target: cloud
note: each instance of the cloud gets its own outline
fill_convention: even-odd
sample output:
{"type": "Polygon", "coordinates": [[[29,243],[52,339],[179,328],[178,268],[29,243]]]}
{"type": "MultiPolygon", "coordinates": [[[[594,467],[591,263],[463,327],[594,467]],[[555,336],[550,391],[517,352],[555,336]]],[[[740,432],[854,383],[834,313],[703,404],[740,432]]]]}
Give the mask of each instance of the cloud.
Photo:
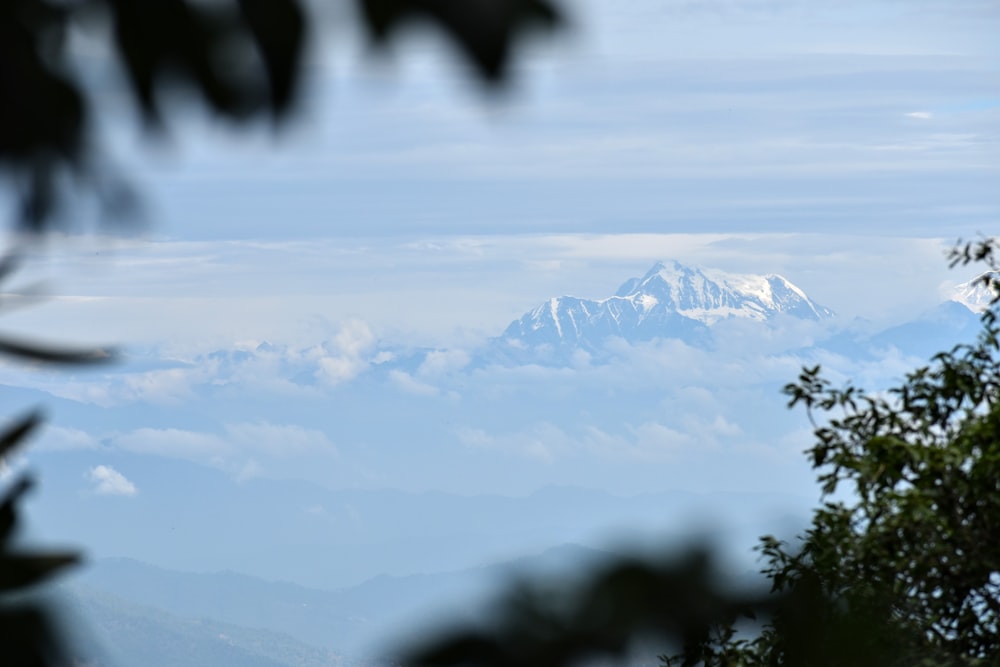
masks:
{"type": "Polygon", "coordinates": [[[435,377],[459,371],[468,365],[471,360],[470,356],[466,351],[459,349],[450,349],[446,350],[434,350],[427,353],[417,372],[420,376],[435,377]]]}
{"type": "Polygon", "coordinates": [[[376,349],[376,338],[367,324],[359,320],[348,320],[327,339],[305,345],[259,341],[230,341],[217,348],[179,354],[171,350],[172,345],[158,346],[133,353],[127,363],[106,370],[100,375],[77,376],[53,373],[27,373],[22,370],[0,368],[0,382],[41,389],[61,398],[104,407],[135,403],[174,407],[206,399],[209,394],[292,396],[301,398],[322,397],[330,389],[358,377],[374,363],[384,363],[392,358],[392,352],[376,349]]]}
{"type": "Polygon", "coordinates": [[[543,423],[535,426],[529,430],[516,433],[490,434],[480,428],[460,428],[455,432],[461,444],[474,449],[489,450],[530,459],[543,463],[551,464],[569,450],[569,441],[564,431],[551,424],[543,423]]]}
{"type": "Polygon", "coordinates": [[[436,387],[432,385],[418,380],[406,372],[396,369],[389,371],[388,377],[390,382],[403,392],[421,396],[434,396],[438,394],[440,390],[436,387]]]}
{"type": "Polygon", "coordinates": [[[265,470],[255,459],[249,459],[236,471],[235,476],[236,479],[242,482],[263,476],[265,470]]]}
{"type": "Polygon", "coordinates": [[[235,452],[234,447],[219,435],[172,428],[159,429],[155,428],[140,428],[111,438],[112,445],[128,451],[189,460],[222,468],[232,457],[235,452]]]}
{"type": "Polygon", "coordinates": [[[619,462],[668,462],[675,461],[689,448],[704,444],[690,434],[657,422],[645,422],[635,427],[626,425],[623,433],[615,433],[592,426],[585,428],[581,443],[590,453],[606,461],[619,462]]]}
{"type": "Polygon", "coordinates": [[[307,428],[297,425],[275,424],[264,421],[225,424],[225,439],[240,451],[248,451],[275,457],[291,457],[312,454],[332,454],[336,452],[336,447],[322,431],[307,428]]]}
{"type": "Polygon", "coordinates": [[[241,479],[265,476],[287,464],[294,468],[296,464],[306,465],[337,456],[337,448],[322,431],[292,424],[278,424],[265,421],[222,423],[220,432],[205,432],[171,428],[141,428],[112,436],[108,440],[111,446],[128,451],[185,460],[223,470],[241,479]]]}
{"type": "Polygon", "coordinates": [[[178,405],[196,397],[195,387],[209,381],[217,375],[218,364],[205,359],[202,363],[188,367],[149,371],[145,373],[125,376],[122,383],[122,396],[129,401],[139,401],[170,405],[178,405]]]}
{"type": "Polygon", "coordinates": [[[57,451],[64,450],[95,449],[100,445],[97,438],[83,430],[52,425],[47,425],[42,431],[36,450],[42,451],[47,450],[57,451]]]}
{"type": "Polygon", "coordinates": [[[123,475],[112,467],[104,465],[99,465],[90,469],[87,474],[88,479],[94,483],[93,492],[99,495],[128,496],[133,496],[137,494],[138,490],[136,486],[123,475]]]}
{"type": "Polygon", "coordinates": [[[909,112],[904,115],[907,117],[916,119],[927,120],[933,118],[933,113],[925,111],[915,111],[913,112],[909,112]]]}
{"type": "Polygon", "coordinates": [[[542,422],[522,430],[493,434],[478,428],[462,428],[455,432],[459,441],[467,447],[495,452],[548,464],[574,459],[596,458],[601,461],[618,463],[639,462],[666,462],[675,460],[686,448],[707,444],[692,435],[655,422],[648,422],[635,426],[624,425],[617,431],[601,428],[593,424],[571,427],[542,422]]]}
{"type": "Polygon", "coordinates": [[[317,378],[330,385],[336,385],[353,379],[363,372],[369,365],[368,354],[372,352],[376,341],[372,332],[366,323],[359,320],[351,320],[343,325],[331,341],[323,346],[316,373],[317,378]]]}

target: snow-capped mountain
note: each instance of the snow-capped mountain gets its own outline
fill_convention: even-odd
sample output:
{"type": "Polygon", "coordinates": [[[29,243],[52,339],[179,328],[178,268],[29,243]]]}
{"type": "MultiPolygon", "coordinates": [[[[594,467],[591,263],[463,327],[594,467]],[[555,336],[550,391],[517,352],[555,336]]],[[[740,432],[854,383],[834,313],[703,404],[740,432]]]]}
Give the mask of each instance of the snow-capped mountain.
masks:
{"type": "Polygon", "coordinates": [[[644,276],[627,280],[612,297],[594,300],[565,296],[550,299],[508,326],[500,339],[510,347],[521,348],[543,345],[595,348],[607,337],[616,336],[632,342],[663,338],[677,338],[690,342],[705,339],[711,326],[724,319],[737,318],[766,322],[782,315],[811,320],[821,320],[834,315],[831,311],[813,302],[800,288],[778,275],[738,275],[686,266],[673,261],[668,263],[658,262],[644,276]]]}
{"type": "Polygon", "coordinates": [[[984,278],[991,277],[996,281],[1000,275],[987,271],[971,280],[956,286],[951,300],[960,303],[975,313],[981,313],[989,307],[995,296],[992,291],[984,281],[984,278]]]}

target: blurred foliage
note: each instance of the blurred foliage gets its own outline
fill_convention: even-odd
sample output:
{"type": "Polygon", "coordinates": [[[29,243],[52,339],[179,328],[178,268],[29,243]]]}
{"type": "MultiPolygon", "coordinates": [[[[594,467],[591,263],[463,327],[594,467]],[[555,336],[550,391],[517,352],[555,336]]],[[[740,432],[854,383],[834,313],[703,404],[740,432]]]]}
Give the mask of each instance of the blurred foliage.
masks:
{"type": "MultiPolygon", "coordinates": [[[[462,627],[410,652],[403,662],[414,665],[555,666],[624,655],[639,637],[660,639],[678,648],[663,663],[690,665],[1000,665],[1000,431],[998,330],[995,311],[989,310],[978,342],[943,352],[887,394],[870,394],[852,386],[837,390],[812,367],[786,388],[792,406],[802,404],[814,421],[817,443],[808,450],[824,495],[810,527],[794,546],[766,536],[759,545],[770,594],[735,594],[719,587],[708,556],[700,552],[662,564],[629,560],[608,565],[577,589],[524,585],[504,601],[492,627],[462,627]]],[[[301,0],[4,0],[0,5],[0,168],[19,196],[18,222],[25,231],[42,232],[56,225],[60,206],[75,188],[95,192],[110,216],[129,212],[130,189],[99,164],[103,152],[93,128],[98,96],[88,85],[71,38],[79,33],[107,43],[142,119],[151,131],[165,130],[164,103],[170,91],[184,91],[227,122],[287,121],[301,96],[303,62],[315,24],[301,0]]],[[[558,26],[561,16],[547,0],[356,0],[356,16],[376,47],[386,48],[404,28],[423,23],[444,33],[485,84],[496,87],[507,81],[512,44],[529,28],[558,26]]],[[[13,542],[20,500],[31,485],[29,477],[17,477],[0,499],[0,659],[3,665],[66,665],[66,656],[47,610],[12,594],[43,582],[79,560],[76,553],[23,553],[13,542]]],[[[103,351],[77,351],[0,338],[0,353],[39,363],[87,363],[109,359],[103,351]]],[[[991,268],[981,280],[996,292],[996,245],[990,238],[956,247],[950,258],[953,265],[985,260],[991,268]]],[[[0,460],[8,458],[41,423],[38,412],[10,423],[0,436],[0,460]]],[[[14,261],[0,261],[0,278],[8,276],[14,261]]]]}
{"type": "MultiPolygon", "coordinates": [[[[133,214],[135,199],[126,180],[113,176],[93,128],[95,115],[102,113],[97,92],[87,85],[88,72],[81,70],[81,51],[72,38],[80,34],[107,47],[111,61],[119,70],[148,130],[164,130],[164,102],[169,91],[184,91],[227,122],[238,124],[264,118],[280,124],[289,118],[301,94],[305,54],[319,27],[302,0],[6,0],[0,3],[0,167],[19,194],[18,220],[24,229],[36,232],[51,228],[59,218],[60,207],[74,188],[96,193],[108,220],[133,214]]],[[[529,29],[558,27],[562,17],[551,0],[355,0],[354,15],[375,46],[385,50],[403,29],[422,23],[444,34],[485,85],[495,89],[508,82],[513,45],[529,29]]]]}
{"type": "Polygon", "coordinates": [[[623,665],[630,648],[652,638],[675,648],[659,657],[663,665],[834,667],[946,665],[1000,665],[1000,334],[995,313],[1000,296],[993,239],[957,245],[948,256],[953,265],[985,261],[990,267],[977,280],[993,293],[993,307],[984,312],[979,340],[938,354],[889,392],[868,393],[852,385],[835,389],[817,367],[804,369],[797,381],[784,387],[791,407],[804,406],[814,427],[815,444],[805,452],[817,473],[823,496],[808,529],[792,544],[765,535],[758,547],[769,592],[754,596],[720,588],[704,554],[664,563],[614,562],[576,587],[523,586],[501,604],[494,625],[457,628],[407,652],[402,664],[426,667],[493,667],[577,665],[598,657],[623,665]]]}
{"type": "Polygon", "coordinates": [[[402,664],[431,667],[470,666],[495,667],[518,665],[522,667],[556,667],[583,664],[587,661],[624,657],[637,639],[662,640],[677,645],[697,646],[710,641],[720,619],[734,619],[768,611],[774,601],[752,593],[734,596],[721,589],[708,552],[696,550],[662,564],[628,558],[606,565],[579,586],[523,582],[501,601],[489,625],[474,624],[448,632],[428,644],[409,651],[402,664]]]}
{"type": "MultiPolygon", "coordinates": [[[[28,474],[10,475],[8,463],[43,422],[41,411],[35,410],[9,422],[0,432],[0,482],[5,476],[13,479],[0,494],[0,663],[6,667],[60,667],[73,664],[51,610],[46,605],[24,594],[80,561],[79,553],[71,551],[29,551],[19,548],[15,539],[20,518],[19,505],[23,497],[35,484],[28,474]]],[[[106,362],[114,359],[114,352],[104,349],[76,349],[55,345],[44,345],[0,336],[0,355],[33,364],[77,365],[106,362]]],[[[0,282],[12,276],[18,264],[18,252],[10,252],[0,259],[0,282]]]]}
{"type": "MultiPolygon", "coordinates": [[[[136,200],[126,179],[114,177],[94,128],[94,117],[103,112],[78,36],[101,45],[96,52],[116,66],[148,132],[163,132],[166,128],[165,109],[171,93],[182,92],[225,121],[236,125],[267,118],[277,125],[286,122],[300,98],[306,53],[317,27],[303,0],[3,0],[0,4],[0,171],[17,195],[19,229],[33,233],[49,232],[61,221],[60,210],[76,191],[95,194],[108,221],[133,215],[136,200]]],[[[555,28],[561,16],[548,0],[357,0],[354,15],[375,46],[385,50],[404,28],[422,23],[443,31],[485,85],[495,89],[507,83],[513,44],[532,27],[555,28]]],[[[14,539],[20,500],[33,484],[28,476],[17,477],[0,501],[0,663],[5,667],[38,667],[72,664],[50,610],[18,592],[45,581],[80,559],[72,552],[24,553],[17,550],[14,539]]],[[[110,360],[114,356],[106,350],[81,350],[0,337],[0,354],[36,364],[86,364],[110,360]]],[[[39,412],[33,412],[9,425],[0,435],[0,470],[42,420],[39,412]]],[[[0,282],[17,268],[20,253],[10,252],[0,259],[0,282]]]]}

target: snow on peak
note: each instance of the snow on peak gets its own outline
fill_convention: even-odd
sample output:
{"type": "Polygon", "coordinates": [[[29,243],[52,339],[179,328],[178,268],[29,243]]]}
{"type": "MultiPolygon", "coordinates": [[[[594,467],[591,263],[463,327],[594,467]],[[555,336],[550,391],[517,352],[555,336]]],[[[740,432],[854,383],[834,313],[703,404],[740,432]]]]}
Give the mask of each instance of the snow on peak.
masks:
{"type": "Polygon", "coordinates": [[[775,274],[763,275],[735,274],[686,266],[676,261],[658,262],[641,278],[627,280],[616,293],[617,297],[644,299],[651,296],[659,302],[670,305],[680,314],[710,324],[728,317],[746,317],[758,320],[766,320],[779,313],[787,313],[810,319],[822,319],[833,315],[830,311],[813,303],[802,290],[781,276],[775,274]]]}
{"type": "Polygon", "coordinates": [[[972,279],[956,286],[950,300],[955,301],[965,306],[973,312],[980,313],[987,310],[996,296],[986,282],[987,279],[1000,280],[1000,276],[997,272],[987,271],[972,279]]]}
{"type": "Polygon", "coordinates": [[[575,345],[594,348],[610,335],[636,341],[658,338],[705,339],[710,326],[721,320],[733,318],[767,321],[783,314],[803,319],[818,320],[830,317],[834,313],[811,301],[801,289],[778,275],[744,275],[687,266],[675,261],[657,263],[641,277],[633,277],[626,281],[613,296],[596,300],[583,299],[567,296],[550,299],[511,324],[504,333],[503,340],[531,345],[575,345]]]}

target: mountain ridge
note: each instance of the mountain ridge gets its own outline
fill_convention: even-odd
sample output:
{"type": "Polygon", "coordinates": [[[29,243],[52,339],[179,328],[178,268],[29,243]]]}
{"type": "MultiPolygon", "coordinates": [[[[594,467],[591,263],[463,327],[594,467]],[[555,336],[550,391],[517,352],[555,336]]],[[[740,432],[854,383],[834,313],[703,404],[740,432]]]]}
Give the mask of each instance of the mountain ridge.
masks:
{"type": "Polygon", "coordinates": [[[510,324],[496,341],[503,348],[522,351],[533,348],[579,348],[589,352],[599,351],[607,339],[618,336],[630,344],[660,338],[674,338],[700,346],[710,345],[711,327],[721,321],[737,318],[769,323],[784,316],[816,321],[833,318],[834,312],[812,301],[802,289],[778,274],[739,274],[688,266],[673,260],[669,262],[657,262],[642,276],[627,279],[611,297],[588,299],[571,296],[552,297],[510,324]]]}

